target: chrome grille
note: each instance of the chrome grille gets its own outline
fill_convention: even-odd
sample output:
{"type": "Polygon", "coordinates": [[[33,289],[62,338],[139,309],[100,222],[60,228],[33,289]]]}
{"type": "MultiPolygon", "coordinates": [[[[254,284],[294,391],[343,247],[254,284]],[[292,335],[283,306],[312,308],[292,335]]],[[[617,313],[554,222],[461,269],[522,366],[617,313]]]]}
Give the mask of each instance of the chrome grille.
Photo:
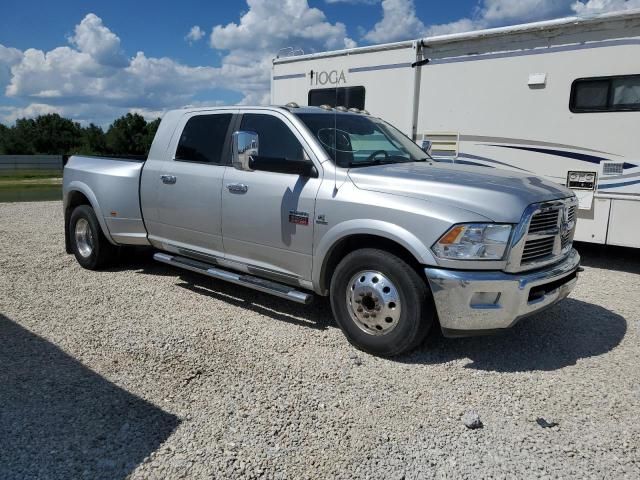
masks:
{"type": "Polygon", "coordinates": [[[531,220],[528,232],[531,233],[536,233],[550,230],[557,229],[558,225],[558,221],[560,210],[557,209],[538,213],[533,216],[531,220]]]}
{"type": "Polygon", "coordinates": [[[546,257],[553,255],[553,253],[555,242],[555,236],[549,236],[551,237],[539,238],[541,239],[528,240],[525,244],[521,260],[523,264],[544,259],[546,257]]]}
{"type": "Polygon", "coordinates": [[[551,264],[564,258],[571,250],[576,221],[578,199],[574,198],[547,202],[529,206],[515,232],[513,243],[506,271],[516,271],[529,270],[551,264]]]}

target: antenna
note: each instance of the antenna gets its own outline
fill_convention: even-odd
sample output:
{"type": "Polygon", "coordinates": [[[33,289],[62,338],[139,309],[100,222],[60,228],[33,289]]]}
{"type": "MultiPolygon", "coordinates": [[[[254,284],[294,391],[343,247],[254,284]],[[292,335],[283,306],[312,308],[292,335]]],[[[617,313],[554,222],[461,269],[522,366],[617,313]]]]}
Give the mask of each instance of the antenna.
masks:
{"type": "Polygon", "coordinates": [[[337,148],[337,108],[338,102],[337,79],[334,88],[335,95],[334,108],[334,127],[333,138],[334,162],[334,183],[333,196],[335,197],[338,191],[337,182],[338,153],[337,148]]]}

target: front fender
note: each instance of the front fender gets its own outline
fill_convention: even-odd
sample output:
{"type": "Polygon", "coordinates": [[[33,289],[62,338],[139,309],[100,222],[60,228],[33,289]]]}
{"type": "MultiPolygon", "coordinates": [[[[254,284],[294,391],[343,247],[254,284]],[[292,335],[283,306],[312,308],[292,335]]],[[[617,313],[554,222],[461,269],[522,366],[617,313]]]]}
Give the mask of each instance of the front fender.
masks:
{"type": "Polygon", "coordinates": [[[65,185],[64,196],[64,205],[66,210],[68,199],[68,194],[73,191],[77,191],[83,194],[89,201],[96,214],[98,221],[105,236],[110,243],[117,245],[117,243],[112,239],[99,202],[96,196],[90,187],[86,184],[78,180],[73,180],[67,185],[65,185]]]}
{"type": "Polygon", "coordinates": [[[437,263],[428,245],[426,245],[412,233],[404,228],[389,222],[371,219],[355,219],[338,223],[322,235],[314,251],[313,260],[312,280],[315,291],[320,293],[322,283],[321,278],[325,263],[335,245],[349,236],[362,234],[378,236],[396,242],[410,252],[419,263],[425,265],[436,265],[437,263]]]}

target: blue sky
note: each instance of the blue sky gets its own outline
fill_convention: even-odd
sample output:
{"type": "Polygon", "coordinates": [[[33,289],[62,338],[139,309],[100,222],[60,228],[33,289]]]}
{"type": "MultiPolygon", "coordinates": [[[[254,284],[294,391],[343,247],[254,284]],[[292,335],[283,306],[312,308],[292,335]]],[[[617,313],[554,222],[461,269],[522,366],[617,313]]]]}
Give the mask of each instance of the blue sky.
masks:
{"type": "Polygon", "coordinates": [[[268,100],[270,61],[279,48],[291,45],[303,48],[306,52],[334,49],[512,24],[571,15],[640,7],[640,0],[467,0],[445,1],[393,0],[267,0],[227,1],[183,0],[179,2],[69,0],[65,1],[3,0],[0,6],[0,122],[8,124],[21,117],[56,112],[85,123],[91,122],[106,125],[123,113],[133,110],[151,118],[169,108],[205,104],[263,103],[268,100]]]}

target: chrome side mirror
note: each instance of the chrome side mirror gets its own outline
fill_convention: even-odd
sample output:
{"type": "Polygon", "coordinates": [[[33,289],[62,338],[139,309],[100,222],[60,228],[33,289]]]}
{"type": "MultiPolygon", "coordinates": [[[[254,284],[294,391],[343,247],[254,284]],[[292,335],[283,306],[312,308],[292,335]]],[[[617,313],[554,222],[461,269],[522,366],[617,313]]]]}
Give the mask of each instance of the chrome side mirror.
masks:
{"type": "Polygon", "coordinates": [[[249,171],[253,170],[250,166],[251,157],[259,155],[259,137],[256,132],[246,131],[235,131],[232,136],[232,163],[235,168],[240,170],[249,171]]]}

